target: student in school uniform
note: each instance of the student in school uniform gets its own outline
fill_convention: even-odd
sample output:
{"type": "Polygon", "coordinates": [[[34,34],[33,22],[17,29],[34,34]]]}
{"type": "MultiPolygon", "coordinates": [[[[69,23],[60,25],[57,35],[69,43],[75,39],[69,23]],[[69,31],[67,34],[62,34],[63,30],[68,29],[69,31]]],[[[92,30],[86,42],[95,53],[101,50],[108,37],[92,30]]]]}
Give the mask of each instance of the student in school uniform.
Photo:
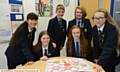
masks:
{"type": "Polygon", "coordinates": [[[118,31],[114,21],[107,11],[108,10],[106,10],[102,8],[97,10],[96,10],[94,14],[93,15],[93,21],[95,26],[93,28],[93,46],[94,46],[93,50],[94,56],[93,54],[94,60],[97,64],[98,64],[102,66],[105,71],[106,72],[115,72],[115,66],[117,63],[117,55],[118,39],[118,31]]]}
{"type": "Polygon", "coordinates": [[[82,28],[86,38],[88,42],[89,47],[91,48],[92,32],[92,29],[90,21],[88,18],[84,18],[87,16],[86,10],[82,7],[79,6],[75,8],[75,15],[74,13],[75,18],[72,20],[68,22],[68,27],[67,34],[69,34],[70,30],[70,28],[74,25],[79,25],[80,27],[81,28],[82,28]]]}
{"type": "Polygon", "coordinates": [[[62,18],[64,14],[65,10],[64,6],[60,4],[58,6],[57,4],[56,11],[56,16],[53,18],[49,20],[47,31],[49,32],[50,36],[53,40],[54,44],[55,42],[57,47],[56,49],[57,53],[57,56],[60,56],[60,51],[63,47],[65,42],[66,36],[66,20],[65,20],[62,18]]]}
{"type": "Polygon", "coordinates": [[[16,66],[21,64],[23,65],[28,62],[30,61],[34,61],[35,58],[34,57],[32,53],[33,42],[36,29],[37,28],[35,28],[38,23],[38,15],[36,15],[36,14],[32,12],[27,15],[27,20],[20,25],[17,29],[13,35],[11,39],[8,47],[6,51],[5,50],[5,54],[7,58],[8,69],[12,69],[17,67],[16,66]]]}
{"type": "Polygon", "coordinates": [[[47,31],[42,31],[39,35],[38,41],[36,45],[34,47],[33,52],[36,58],[36,60],[40,60],[38,59],[43,60],[48,60],[49,57],[55,57],[56,55],[56,51],[53,45],[53,41],[52,43],[50,36],[47,31]]]}
{"type": "Polygon", "coordinates": [[[67,55],[67,56],[80,58],[84,58],[89,60],[89,51],[88,44],[84,35],[83,29],[79,28],[81,27],[77,25],[73,25],[70,30],[69,35],[68,33],[68,38],[66,43],[67,55]]]}
{"type": "MultiPolygon", "coordinates": [[[[85,38],[83,30],[79,27],[81,26],[75,25],[73,25],[70,30],[70,31],[68,35],[68,39],[66,45],[66,50],[67,48],[66,52],[67,50],[67,56],[70,57],[82,58],[86,59],[90,61],[91,59],[89,56],[89,51],[90,51],[87,44],[86,38],[85,38]]],[[[94,64],[94,66],[93,66],[95,70],[95,72],[100,72],[104,71],[102,67],[99,65],[98,64],[94,64]]]]}

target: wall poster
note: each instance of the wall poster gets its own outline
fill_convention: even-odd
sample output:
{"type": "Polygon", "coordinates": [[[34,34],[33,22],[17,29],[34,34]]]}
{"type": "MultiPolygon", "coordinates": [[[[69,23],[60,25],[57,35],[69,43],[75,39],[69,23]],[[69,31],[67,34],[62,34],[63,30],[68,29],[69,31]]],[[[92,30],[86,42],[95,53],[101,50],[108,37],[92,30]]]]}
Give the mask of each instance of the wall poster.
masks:
{"type": "Polygon", "coordinates": [[[24,19],[24,15],[23,4],[22,0],[9,0],[9,4],[11,9],[10,10],[10,17],[11,25],[12,33],[14,33],[17,28],[21,23],[24,19]]]}
{"type": "Polygon", "coordinates": [[[53,0],[35,0],[36,11],[37,11],[40,17],[48,17],[53,15],[53,0]]]}

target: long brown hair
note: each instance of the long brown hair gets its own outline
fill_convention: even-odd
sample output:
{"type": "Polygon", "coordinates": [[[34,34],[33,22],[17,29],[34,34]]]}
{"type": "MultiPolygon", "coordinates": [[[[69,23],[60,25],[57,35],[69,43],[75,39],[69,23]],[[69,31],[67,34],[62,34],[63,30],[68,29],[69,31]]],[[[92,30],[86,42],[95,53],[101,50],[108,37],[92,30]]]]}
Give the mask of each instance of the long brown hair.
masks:
{"type": "Polygon", "coordinates": [[[87,49],[88,48],[87,45],[88,44],[85,38],[84,34],[83,29],[79,28],[81,27],[77,25],[73,25],[70,30],[69,34],[68,35],[68,39],[66,45],[66,47],[68,50],[69,55],[72,56],[72,52],[73,54],[72,49],[72,44],[74,40],[72,34],[72,30],[76,28],[78,28],[80,31],[80,39],[79,37],[80,43],[80,56],[85,57],[86,57],[87,49]]]}
{"type": "Polygon", "coordinates": [[[93,16],[94,18],[94,14],[97,12],[101,12],[105,14],[104,15],[106,19],[106,21],[116,27],[116,29],[118,33],[118,38],[117,51],[118,53],[118,49],[120,54],[120,35],[119,37],[120,34],[119,27],[115,20],[114,20],[110,14],[107,10],[103,8],[100,8],[98,9],[94,12],[93,16]]]}
{"type": "Polygon", "coordinates": [[[40,32],[37,44],[35,45],[33,49],[33,53],[35,53],[40,52],[38,51],[42,49],[42,46],[41,37],[46,34],[50,37],[50,43],[49,44],[53,43],[52,42],[52,40],[48,32],[47,31],[44,31],[40,32]]]}

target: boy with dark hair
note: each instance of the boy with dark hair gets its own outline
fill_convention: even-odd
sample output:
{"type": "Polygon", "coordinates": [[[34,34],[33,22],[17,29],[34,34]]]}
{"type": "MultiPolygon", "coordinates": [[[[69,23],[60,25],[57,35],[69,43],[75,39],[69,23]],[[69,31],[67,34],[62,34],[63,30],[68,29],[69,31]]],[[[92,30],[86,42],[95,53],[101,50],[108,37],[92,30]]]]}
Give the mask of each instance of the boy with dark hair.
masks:
{"type": "Polygon", "coordinates": [[[8,47],[5,53],[6,57],[7,57],[8,69],[12,69],[17,67],[16,66],[21,64],[23,65],[29,61],[34,61],[35,58],[32,53],[33,42],[35,34],[36,28],[35,28],[38,23],[38,15],[35,15],[37,14],[31,12],[31,14],[30,12],[27,16],[27,20],[20,25],[17,29],[13,35],[11,39],[8,47]]]}

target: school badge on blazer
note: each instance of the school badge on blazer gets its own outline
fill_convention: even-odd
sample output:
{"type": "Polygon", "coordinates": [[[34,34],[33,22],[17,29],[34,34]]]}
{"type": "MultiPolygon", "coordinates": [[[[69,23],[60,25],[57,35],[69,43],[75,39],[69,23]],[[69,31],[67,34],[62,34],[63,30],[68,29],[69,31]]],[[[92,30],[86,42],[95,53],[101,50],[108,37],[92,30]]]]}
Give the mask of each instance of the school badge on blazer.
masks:
{"type": "Polygon", "coordinates": [[[51,56],[53,54],[49,53],[48,52],[48,56],[51,56]]]}
{"type": "Polygon", "coordinates": [[[84,23],[82,23],[81,26],[81,28],[84,28],[84,23]]]}

